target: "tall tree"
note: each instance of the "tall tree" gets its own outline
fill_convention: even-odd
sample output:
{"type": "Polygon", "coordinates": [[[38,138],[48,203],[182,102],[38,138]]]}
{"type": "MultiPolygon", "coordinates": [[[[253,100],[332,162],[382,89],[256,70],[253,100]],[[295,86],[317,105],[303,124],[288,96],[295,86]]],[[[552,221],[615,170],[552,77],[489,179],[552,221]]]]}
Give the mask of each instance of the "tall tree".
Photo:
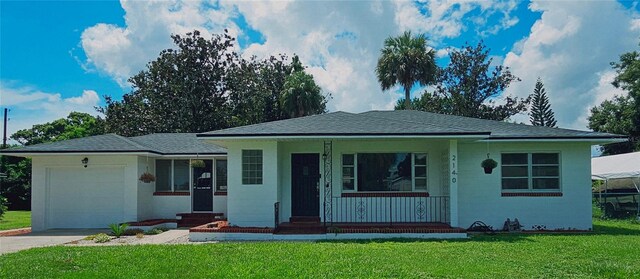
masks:
{"type": "Polygon", "coordinates": [[[588,127],[598,132],[606,132],[627,135],[630,137],[628,142],[610,144],[603,146],[602,150],[605,155],[625,153],[636,151],[640,151],[640,52],[636,51],[633,51],[620,55],[619,61],[611,63],[612,68],[616,70],[616,76],[611,84],[629,93],[622,96],[616,96],[611,100],[607,100],[595,107],[591,109],[591,114],[588,119],[589,121],[588,127]]]}
{"type": "Polygon", "coordinates": [[[423,86],[434,84],[437,71],[437,66],[435,62],[435,51],[427,46],[427,42],[426,37],[422,34],[413,37],[410,31],[406,31],[401,35],[397,37],[390,37],[386,39],[376,66],[376,74],[382,90],[387,90],[398,84],[404,88],[405,94],[405,102],[404,107],[411,110],[410,95],[410,89],[417,83],[423,86]]]}
{"type": "Polygon", "coordinates": [[[550,106],[549,99],[546,93],[542,80],[538,77],[534,90],[532,97],[532,102],[530,112],[530,121],[533,126],[537,126],[556,127],[557,122],[555,119],[554,113],[550,106]]]}
{"type": "MultiPolygon", "coordinates": [[[[450,62],[447,67],[441,70],[438,75],[435,92],[426,92],[419,98],[413,101],[418,110],[455,115],[502,121],[516,114],[526,111],[530,98],[523,99],[506,96],[503,100],[503,104],[497,105],[495,100],[513,81],[519,81],[519,78],[513,75],[508,68],[501,65],[492,66],[492,60],[489,56],[489,51],[481,41],[475,47],[467,44],[458,50],[450,51],[450,62]]],[[[405,104],[396,106],[397,110],[406,107],[406,98],[405,104]]]]}
{"type": "Polygon", "coordinates": [[[296,71],[287,77],[281,97],[281,108],[292,118],[322,113],[326,112],[326,98],[322,95],[320,87],[316,85],[312,75],[308,74],[301,70],[302,71],[296,71]]]}
{"type": "MultiPolygon", "coordinates": [[[[159,57],[147,65],[147,69],[134,76],[129,80],[133,86],[133,91],[124,95],[121,102],[105,96],[107,106],[98,109],[105,115],[107,130],[126,136],[131,136],[162,132],[200,132],[282,119],[291,117],[280,105],[280,101],[286,78],[293,73],[294,69],[303,68],[296,55],[290,60],[284,55],[261,60],[254,57],[246,59],[235,52],[234,44],[235,40],[227,34],[213,35],[211,39],[202,38],[197,30],[184,36],[171,35],[177,48],[162,51],[159,57]]],[[[325,100],[323,96],[315,105],[322,105],[325,100]]]]}
{"type": "Polygon", "coordinates": [[[636,112],[637,105],[634,99],[628,96],[616,96],[611,100],[606,100],[598,106],[592,108],[590,116],[588,118],[589,123],[588,128],[598,132],[605,132],[624,135],[630,135],[629,141],[604,145],[601,149],[604,155],[610,155],[626,153],[636,151],[640,151],[640,138],[632,136],[637,133],[638,128],[634,123],[634,119],[636,112]]]}

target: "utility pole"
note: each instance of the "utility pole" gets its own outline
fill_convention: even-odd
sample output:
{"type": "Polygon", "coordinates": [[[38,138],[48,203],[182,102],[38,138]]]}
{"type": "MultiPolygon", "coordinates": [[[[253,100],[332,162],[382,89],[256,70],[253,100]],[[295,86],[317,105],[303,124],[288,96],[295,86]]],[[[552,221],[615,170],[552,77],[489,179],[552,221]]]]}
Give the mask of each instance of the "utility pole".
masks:
{"type": "Polygon", "coordinates": [[[2,149],[6,149],[7,147],[7,127],[8,113],[8,109],[6,108],[4,108],[4,118],[3,135],[3,140],[2,149]]]}

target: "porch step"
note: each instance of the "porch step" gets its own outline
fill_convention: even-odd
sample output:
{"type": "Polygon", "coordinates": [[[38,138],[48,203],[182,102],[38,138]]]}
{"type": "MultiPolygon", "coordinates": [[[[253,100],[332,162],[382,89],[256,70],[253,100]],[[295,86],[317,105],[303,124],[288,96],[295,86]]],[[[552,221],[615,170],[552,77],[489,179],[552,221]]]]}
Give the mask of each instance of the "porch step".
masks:
{"type": "Polygon", "coordinates": [[[320,223],[320,217],[318,216],[294,216],[290,217],[290,223],[320,223]]]}
{"type": "Polygon", "coordinates": [[[217,221],[225,220],[223,213],[180,213],[176,215],[177,217],[177,223],[178,227],[193,227],[217,221]]]}

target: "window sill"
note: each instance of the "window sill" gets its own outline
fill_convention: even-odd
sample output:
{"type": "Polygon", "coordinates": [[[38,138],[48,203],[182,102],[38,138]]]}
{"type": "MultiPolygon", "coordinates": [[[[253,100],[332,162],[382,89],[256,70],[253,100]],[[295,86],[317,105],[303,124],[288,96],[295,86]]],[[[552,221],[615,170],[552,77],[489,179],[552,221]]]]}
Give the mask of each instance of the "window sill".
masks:
{"type": "Polygon", "coordinates": [[[562,197],[564,193],[560,192],[508,192],[509,193],[505,192],[501,193],[502,198],[503,197],[562,197]]]}
{"type": "Polygon", "coordinates": [[[190,196],[190,192],[154,192],[153,195],[156,196],[190,196]]]}
{"type": "Polygon", "coordinates": [[[429,197],[429,193],[427,192],[371,192],[348,192],[346,193],[341,193],[341,197],[429,197]]]}
{"type": "Polygon", "coordinates": [[[227,192],[216,192],[215,191],[214,196],[227,196],[227,192]]]}

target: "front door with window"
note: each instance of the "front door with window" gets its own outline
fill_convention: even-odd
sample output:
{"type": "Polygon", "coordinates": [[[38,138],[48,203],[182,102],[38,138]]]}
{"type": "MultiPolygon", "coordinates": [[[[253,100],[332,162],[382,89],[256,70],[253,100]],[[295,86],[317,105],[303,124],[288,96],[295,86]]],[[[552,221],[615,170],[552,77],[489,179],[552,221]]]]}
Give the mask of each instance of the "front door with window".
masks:
{"type": "Polygon", "coordinates": [[[193,167],[193,211],[201,211],[208,212],[213,210],[213,160],[204,160],[204,166],[193,167]]]}
{"type": "Polygon", "coordinates": [[[292,178],[291,192],[292,198],[292,216],[319,216],[319,181],[320,177],[319,162],[319,154],[292,154],[292,178]]]}

